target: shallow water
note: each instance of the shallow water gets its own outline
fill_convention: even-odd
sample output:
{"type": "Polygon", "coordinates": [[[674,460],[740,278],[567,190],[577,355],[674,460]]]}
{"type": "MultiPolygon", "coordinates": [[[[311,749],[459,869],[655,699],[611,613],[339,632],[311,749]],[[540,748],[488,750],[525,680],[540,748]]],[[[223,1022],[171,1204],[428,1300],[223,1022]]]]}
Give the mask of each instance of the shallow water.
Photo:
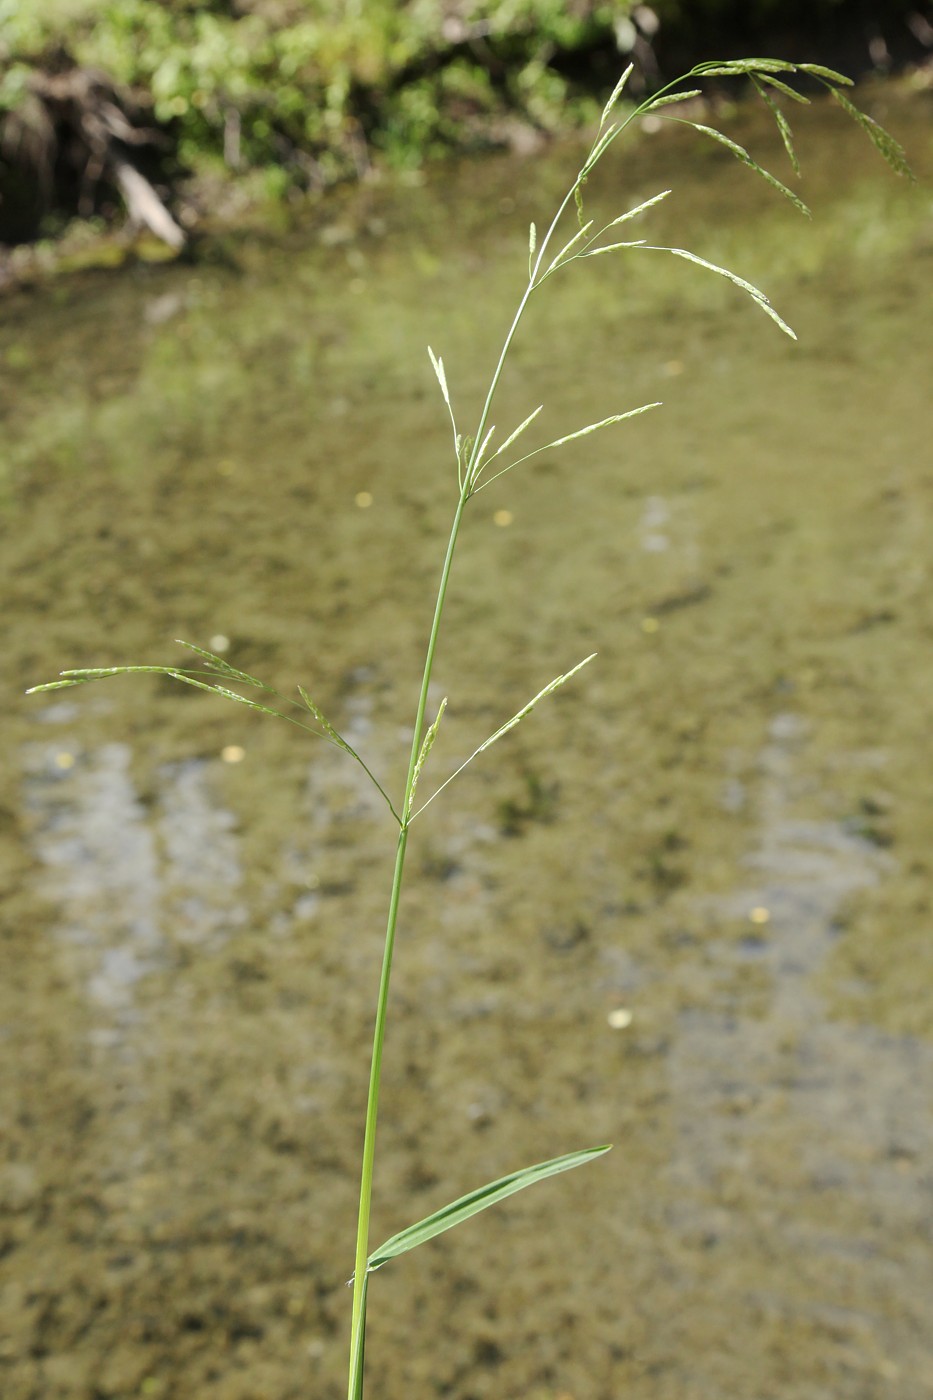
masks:
{"type": "MultiPolygon", "coordinates": [[[[373,1397],[679,1400],[932,1397],[929,1223],[933,1001],[930,925],[931,459],[929,284],[932,264],[930,96],[878,91],[872,108],[904,141],[922,177],[914,190],[896,181],[832,111],[801,124],[810,227],[722,153],[667,134],[639,142],[606,182],[632,203],[672,184],[649,237],[691,247],[762,284],[801,336],[795,347],[733,289],[676,259],[597,260],[579,278],[553,279],[522,336],[495,416],[503,431],[544,400],[545,437],[659,397],[664,409],[542,459],[477,496],[458,561],[433,700],[451,699],[432,762],[442,777],[549,679],[595,649],[599,659],[472,768],[415,824],[387,1054],[375,1238],[513,1166],[609,1139],[615,1152],[400,1261],[373,1281],[370,1356],[373,1397]]],[[[341,1394],[366,1056],[394,840],[379,798],[341,752],[211,697],[143,677],[23,700],[20,690],[68,665],[180,659],[183,636],[291,693],[299,680],[397,792],[436,575],[455,495],[446,422],[423,347],[443,352],[455,401],[474,413],[522,278],[525,227],[562,192],[575,152],[556,150],[529,164],[504,159],[437,172],[422,187],[374,188],[336,196],[285,238],[233,248],[234,264],[80,279],[4,305],[4,547],[9,758],[3,778],[5,921],[2,1216],[3,1394],[11,1400],[151,1396],[253,1400],[341,1394]]],[[[738,111],[729,132],[782,159],[757,117],[738,111]]]]}

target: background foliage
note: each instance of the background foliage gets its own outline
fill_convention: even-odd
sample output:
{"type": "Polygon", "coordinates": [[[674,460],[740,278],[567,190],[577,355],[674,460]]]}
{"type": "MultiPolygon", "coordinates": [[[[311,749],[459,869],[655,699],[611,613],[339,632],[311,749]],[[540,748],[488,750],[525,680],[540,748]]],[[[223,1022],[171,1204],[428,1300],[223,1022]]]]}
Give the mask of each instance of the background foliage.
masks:
{"type": "Polygon", "coordinates": [[[130,95],[165,138],[159,171],[170,185],[183,171],[220,172],[225,179],[257,170],[268,194],[325,186],[366,169],[375,159],[410,166],[445,150],[501,143],[593,119],[597,102],[630,54],[643,87],[714,51],[723,58],[754,45],[780,47],[783,56],[863,65],[873,42],[876,58],[908,37],[907,18],[918,10],[916,0],[887,0],[883,7],[861,0],[654,0],[650,7],[631,0],[105,0],[0,0],[0,113],[25,109],[31,74],[73,64],[102,71],[130,95]]]}

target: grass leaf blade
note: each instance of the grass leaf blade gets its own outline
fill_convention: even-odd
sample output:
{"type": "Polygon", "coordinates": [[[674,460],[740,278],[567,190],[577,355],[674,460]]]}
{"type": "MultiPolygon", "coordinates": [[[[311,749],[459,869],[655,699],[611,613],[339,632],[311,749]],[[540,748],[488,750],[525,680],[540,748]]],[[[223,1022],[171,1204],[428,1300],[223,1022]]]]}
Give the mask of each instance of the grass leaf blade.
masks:
{"type": "Polygon", "coordinates": [[[569,680],[590,661],[595,658],[596,653],[592,653],[565,674],[554,679],[518,712],[480,745],[434,792],[412,815],[412,820],[427,808],[441,792],[453,782],[479,755],[490,747],[514,727],[544,698],[569,680]]]}
{"type": "Polygon", "coordinates": [[[323,732],[319,737],[323,737],[346,753],[358,763],[385,801],[394,819],[401,825],[401,820],[395,807],[385,790],[364,760],[331,723],[311,698],[303,686],[298,685],[298,690],[303,702],[323,732]]]}
{"type": "Polygon", "coordinates": [[[595,657],[597,653],[592,653],[566,673],[553,679],[519,711],[480,745],[473,756],[485,751],[517,725],[536,707],[538,703],[567,682],[595,657]]]}
{"type": "Polygon", "coordinates": [[[581,224],[579,229],[560,251],[551,262],[540,280],[542,280],[556,270],[567,257],[573,247],[586,236],[593,224],[593,219],[581,224]]]}
{"type": "MultiPolygon", "coordinates": [[[[770,172],[756,162],[745,148],[717,129],[698,122],[691,121],[684,118],[669,117],[668,120],[678,121],[709,137],[725,147],[738,159],[756,173],[786,198],[802,213],[810,218],[810,210],[799,197],[770,172]]],[[[792,152],[792,159],[796,159],[792,152]]]]}
{"type": "Polygon", "coordinates": [[[223,658],[209,651],[194,644],[180,639],[175,639],[176,643],[204,659],[209,669],[217,671],[244,684],[248,684],[264,690],[270,689],[265,683],[250,675],[234,667],[223,658]]]}
{"type": "Polygon", "coordinates": [[[125,674],[160,674],[175,677],[181,669],[163,665],[119,665],[115,666],[90,668],[75,668],[59,673],[64,677],[73,677],[80,680],[90,680],[125,674]]]}
{"type": "Polygon", "coordinates": [[[800,63],[796,65],[798,71],[805,72],[825,80],[830,83],[846,86],[853,86],[853,80],[845,75],[821,65],[810,63],[800,63]]]}
{"type": "Polygon", "coordinates": [[[348,744],[315,703],[303,686],[298,685],[298,690],[302,700],[326,736],[337,746],[351,753],[353,752],[348,744]]]}
{"type": "Polygon", "coordinates": [[[801,105],[810,105],[810,99],[804,94],[798,91],[790,85],[768,73],[760,73],[760,80],[801,105]]]}
{"type": "Polygon", "coordinates": [[[759,78],[753,75],[752,80],[761,98],[772,114],[776,123],[787,153],[796,174],[800,175],[800,166],[793,143],[792,130],[786,117],[770,93],[759,78]]]}
{"type": "Polygon", "coordinates": [[[450,405],[450,398],[442,358],[435,355],[432,348],[428,345],[428,353],[445,402],[449,409],[450,405]]]}
{"type": "Polygon", "coordinates": [[[676,104],[702,95],[702,89],[691,89],[685,91],[659,96],[642,109],[646,114],[662,107],[676,104]]]}
{"type": "Polygon", "coordinates": [[[89,676],[82,678],[63,679],[56,681],[36,685],[26,689],[24,694],[31,695],[77,686],[90,682],[94,677],[89,676]]]}
{"type": "Polygon", "coordinates": [[[475,460],[473,466],[473,471],[474,475],[481,470],[485,454],[489,444],[495,432],[495,426],[493,423],[488,430],[475,456],[475,460]]]}
{"type": "Polygon", "coordinates": [[[630,63],[628,67],[623,72],[611,94],[602,112],[600,122],[600,130],[605,123],[622,93],[634,69],[634,64],[630,63]]]}
{"type": "Polygon", "coordinates": [[[428,345],[428,353],[448,411],[452,427],[455,451],[458,461],[458,474],[460,471],[460,439],[450,398],[442,357],[436,356],[432,348],[428,345]]]}
{"type": "Polygon", "coordinates": [[[280,718],[289,718],[281,713],[221,685],[209,687],[218,695],[246,706],[261,713],[280,718]]]}
{"type": "Polygon", "coordinates": [[[719,275],[728,280],[746,292],[767,315],[792,339],[797,340],[796,334],[774,308],[765,294],[753,284],[728,269],[713,263],[688,250],[670,247],[654,247],[646,244],[643,251],[655,251],[666,252],[685,259],[719,275]]]}
{"type": "MultiPolygon", "coordinates": [[[[509,471],[542,453],[608,426],[639,415],[662,405],[659,400],[608,418],[587,426],[575,432],[537,448],[512,462],[479,485],[475,486],[475,491],[483,490],[509,471]]],[[[621,244],[612,246],[625,247],[643,247],[640,241],[638,244],[621,244]]],[[[611,251],[611,249],[599,249],[594,252],[611,251]]],[[[584,255],[593,257],[594,253],[588,253],[584,255]]]]}
{"type": "Polygon", "coordinates": [[[602,229],[603,233],[639,215],[668,197],[672,192],[669,188],[653,196],[614,219],[602,229]]]}
{"type": "Polygon", "coordinates": [[[609,1144],[570,1153],[514,1172],[465,1195],[390,1238],[368,1257],[368,1271],[373,1272],[390,1260],[422,1244],[517,1192],[550,1177],[584,1164],[609,1151],[609,1144]]]}
{"type": "Polygon", "coordinates": [[[620,128],[617,124],[613,124],[595,141],[583,166],[574,190],[574,195],[578,210],[578,219],[582,227],[584,219],[583,212],[582,187],[589,173],[595,166],[615,137],[619,132],[620,128]]]}
{"type": "Polygon", "coordinates": [[[907,160],[905,150],[888,131],[872,118],[855,106],[847,96],[835,88],[831,88],[832,96],[864,131],[887,164],[898,174],[911,180],[915,178],[907,160]]]}
{"type": "Polygon", "coordinates": [[[586,182],[585,176],[581,176],[575,185],[573,191],[579,225],[582,229],[585,221],[584,204],[582,192],[582,187],[586,182]]]}
{"type": "Polygon", "coordinates": [[[603,420],[593,423],[560,438],[547,445],[549,448],[558,447],[604,428],[638,415],[660,405],[660,403],[652,403],[618,414],[612,415],[603,420]]]}
{"type": "Polygon", "coordinates": [[[499,456],[517,439],[542,411],[544,405],[539,405],[512,433],[500,446],[493,455],[493,458],[499,456]]]}
{"type": "Polygon", "coordinates": [[[413,773],[409,793],[408,805],[410,810],[413,804],[416,787],[422,770],[436,739],[440,724],[448,702],[446,696],[441,701],[436,718],[426,732],[413,773]]]}
{"type": "Polygon", "coordinates": [[[731,60],[724,62],[713,61],[700,64],[691,71],[693,75],[706,77],[719,75],[730,76],[738,76],[750,73],[763,73],[794,72],[798,68],[804,68],[808,65],[796,65],[789,61],[764,58],[750,58],[739,60],[731,60]]]}
{"type": "Polygon", "coordinates": [[[604,254],[635,247],[641,247],[645,246],[645,239],[629,241],[622,241],[589,249],[580,255],[583,257],[593,257],[604,254]]]}

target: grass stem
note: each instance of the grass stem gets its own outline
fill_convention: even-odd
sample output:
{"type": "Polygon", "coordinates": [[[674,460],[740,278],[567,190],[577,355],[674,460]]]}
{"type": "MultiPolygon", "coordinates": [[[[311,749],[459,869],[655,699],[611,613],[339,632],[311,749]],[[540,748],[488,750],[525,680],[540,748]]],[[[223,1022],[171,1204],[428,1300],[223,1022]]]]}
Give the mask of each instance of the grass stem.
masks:
{"type": "Polygon", "coordinates": [[[428,696],[454,555],[468,495],[468,486],[463,484],[452,524],[438,588],[415,719],[409,765],[401,812],[401,826],[397,844],[375,1018],[362,1159],[352,1302],[348,1400],[355,1400],[362,1395],[362,1370],[364,1353],[368,1251],[381,1072],[391,975],[416,769],[422,738],[428,696]]]}

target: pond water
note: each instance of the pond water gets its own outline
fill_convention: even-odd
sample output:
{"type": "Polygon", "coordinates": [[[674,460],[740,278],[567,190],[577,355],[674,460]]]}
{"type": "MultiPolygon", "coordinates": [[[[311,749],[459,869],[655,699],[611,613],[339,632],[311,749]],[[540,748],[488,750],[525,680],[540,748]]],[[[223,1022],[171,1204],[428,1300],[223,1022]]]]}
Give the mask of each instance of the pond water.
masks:
{"type": "MultiPolygon", "coordinates": [[[[613,211],[673,186],[644,233],[725,263],[764,287],[801,337],[793,345],[734,288],[676,258],[599,259],[547,284],[522,333],[494,415],[501,435],[543,401],[541,442],[613,412],[662,398],[665,408],[541,458],[475,497],[458,557],[432,701],[451,701],[431,762],[438,781],[546,682],[595,649],[599,658],[460,778],[414,826],[386,1057],[374,1240],[515,1166],[608,1140],[614,1152],[385,1268],[370,1290],[372,1397],[540,1400],[867,1400],[933,1397],[930,1227],[933,1053],[930,770],[933,482],[929,292],[933,261],[931,95],[878,89],[871,108],[906,144],[921,180],[897,182],[838,112],[819,107],[800,120],[810,226],[728,156],[677,131],[641,138],[616,160],[591,198],[613,211]]],[[[23,699],[21,691],[70,665],[181,661],[180,636],[291,693],[302,683],[395,794],[401,784],[436,576],[457,491],[447,423],[424,347],[442,352],[461,420],[474,416],[522,283],[528,220],[542,222],[574,172],[578,151],[557,147],[532,160],[496,159],[333,196],[282,235],[233,245],[224,263],[79,278],[3,304],[3,552],[8,755],[2,779],[4,899],[2,1393],[11,1400],[153,1396],[262,1400],[341,1396],[368,1043],[395,837],[379,798],[343,753],[276,722],[164,680],[141,677],[23,699]]],[[[755,112],[735,111],[727,129],[778,168],[782,152],[755,112]]]]}

